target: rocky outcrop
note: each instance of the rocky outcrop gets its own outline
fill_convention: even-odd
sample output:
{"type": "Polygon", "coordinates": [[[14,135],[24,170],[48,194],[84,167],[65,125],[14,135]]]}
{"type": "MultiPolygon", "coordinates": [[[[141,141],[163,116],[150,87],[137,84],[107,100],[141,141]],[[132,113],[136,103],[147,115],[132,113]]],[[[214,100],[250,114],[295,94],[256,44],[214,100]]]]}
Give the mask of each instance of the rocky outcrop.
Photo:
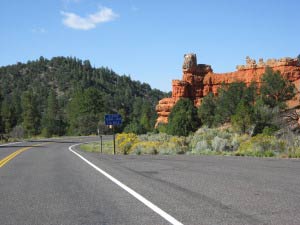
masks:
{"type": "Polygon", "coordinates": [[[176,103],[178,99],[172,98],[165,98],[161,100],[160,100],[157,106],[156,105],[156,110],[158,114],[157,122],[156,123],[156,127],[159,124],[166,124],[168,121],[168,117],[170,113],[172,108],[176,103]]]}
{"type": "Polygon", "coordinates": [[[286,57],[279,59],[268,59],[265,63],[264,60],[261,58],[260,58],[258,63],[256,63],[256,60],[252,59],[248,56],[246,58],[246,65],[240,65],[236,66],[237,71],[238,70],[242,70],[260,68],[270,67],[287,66],[299,66],[299,60],[298,58],[294,58],[286,57]]]}
{"type": "Polygon", "coordinates": [[[196,54],[184,54],[184,62],[182,67],[183,73],[182,80],[172,80],[172,97],[161,99],[156,107],[156,109],[158,116],[156,126],[161,123],[166,124],[168,121],[168,117],[172,108],[180,98],[191,98],[196,106],[200,105],[203,97],[210,93],[210,92],[217,96],[219,89],[223,83],[228,84],[234,82],[244,82],[249,86],[251,82],[255,82],[259,87],[261,78],[265,71],[266,67],[270,67],[275,71],[280,71],[281,75],[295,84],[297,91],[296,96],[291,100],[288,103],[289,108],[293,108],[300,105],[300,62],[298,58],[292,58],[270,59],[265,62],[261,58],[256,64],[256,60],[246,57],[246,64],[237,66],[237,71],[228,73],[221,73],[223,74],[214,73],[210,65],[204,64],[197,64],[197,59],[196,54]]]}

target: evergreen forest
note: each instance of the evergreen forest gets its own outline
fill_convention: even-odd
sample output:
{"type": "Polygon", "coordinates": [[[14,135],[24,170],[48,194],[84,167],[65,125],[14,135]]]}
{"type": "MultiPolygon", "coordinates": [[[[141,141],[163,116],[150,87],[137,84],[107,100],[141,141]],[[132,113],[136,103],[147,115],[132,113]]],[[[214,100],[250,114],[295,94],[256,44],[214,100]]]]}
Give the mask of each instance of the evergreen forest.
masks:
{"type": "Polygon", "coordinates": [[[89,60],[82,60],[72,57],[55,57],[49,60],[41,56],[38,60],[6,66],[0,67],[0,134],[2,138],[16,138],[29,137],[41,135],[46,137],[68,135],[85,135],[96,134],[99,128],[101,133],[108,132],[104,123],[104,115],[117,113],[121,114],[123,122],[121,127],[117,127],[117,131],[135,132],[139,134],[151,131],[154,127],[156,117],[155,106],[160,99],[169,95],[156,89],[152,89],[149,84],[139,82],[131,79],[130,76],[116,74],[113,70],[103,67],[94,69],[89,60]]]}

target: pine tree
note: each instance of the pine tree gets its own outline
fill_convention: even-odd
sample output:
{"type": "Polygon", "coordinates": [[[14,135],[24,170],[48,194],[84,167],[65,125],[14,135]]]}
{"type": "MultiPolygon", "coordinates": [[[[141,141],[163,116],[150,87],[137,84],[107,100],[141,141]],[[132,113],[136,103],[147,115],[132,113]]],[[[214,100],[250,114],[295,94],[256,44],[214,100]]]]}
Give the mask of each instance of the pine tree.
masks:
{"type": "Polygon", "coordinates": [[[16,124],[15,117],[15,111],[13,105],[11,103],[10,104],[6,98],[2,103],[1,111],[2,117],[2,122],[4,130],[4,133],[9,134],[12,129],[16,124]]]}
{"type": "Polygon", "coordinates": [[[22,98],[22,107],[23,111],[22,115],[23,121],[23,127],[25,131],[26,136],[31,137],[29,136],[36,135],[40,132],[40,116],[38,110],[36,101],[36,97],[33,93],[32,91],[27,91],[23,93],[22,98]]]}
{"type": "Polygon", "coordinates": [[[79,118],[82,113],[81,110],[83,103],[84,100],[83,95],[81,91],[76,91],[72,96],[69,103],[67,107],[67,117],[69,124],[68,130],[68,134],[73,134],[78,135],[80,134],[79,129],[79,118]]]}
{"type": "Polygon", "coordinates": [[[264,103],[261,97],[261,95],[257,100],[254,106],[253,110],[254,116],[253,114],[254,122],[255,126],[253,131],[253,135],[255,135],[259,133],[262,133],[264,128],[267,127],[277,127],[275,119],[279,117],[279,111],[280,113],[279,106],[272,108],[264,103]]]}
{"type": "Polygon", "coordinates": [[[295,87],[293,83],[282,77],[279,71],[274,72],[271,68],[266,68],[266,70],[264,74],[261,79],[262,83],[260,91],[261,93],[262,99],[264,103],[272,108],[278,106],[281,108],[285,108],[285,101],[291,99],[295,94],[294,89],[295,91],[295,87]]]}
{"type": "Polygon", "coordinates": [[[124,132],[127,133],[143,134],[146,133],[145,129],[143,127],[140,123],[135,120],[131,122],[124,128],[124,132]]]}
{"type": "Polygon", "coordinates": [[[198,109],[198,115],[200,119],[203,124],[208,126],[209,127],[213,126],[215,117],[216,101],[216,100],[213,94],[211,93],[208,94],[208,95],[204,97],[202,102],[199,108],[198,109]]]}
{"type": "Polygon", "coordinates": [[[215,116],[215,123],[217,124],[221,124],[226,122],[230,122],[231,116],[235,114],[236,110],[237,107],[240,101],[244,96],[244,94],[246,87],[245,83],[241,82],[235,82],[228,85],[223,84],[223,86],[219,89],[218,93],[219,93],[216,103],[215,116]]]}
{"type": "Polygon", "coordinates": [[[253,123],[253,107],[244,99],[242,100],[241,100],[237,107],[236,112],[231,118],[231,121],[233,125],[238,131],[242,133],[247,133],[245,132],[250,130],[249,129],[253,123]]]}
{"type": "Polygon", "coordinates": [[[141,125],[145,131],[145,133],[153,130],[155,123],[155,118],[156,118],[155,114],[151,108],[151,104],[149,102],[145,101],[144,102],[141,108],[140,118],[139,121],[141,125]]]}
{"type": "Polygon", "coordinates": [[[103,95],[102,94],[98,89],[92,87],[85,90],[84,89],[83,98],[84,98],[81,107],[81,113],[94,114],[98,114],[103,111],[104,107],[103,99],[103,95]]]}
{"type": "Polygon", "coordinates": [[[14,92],[13,92],[12,96],[12,100],[11,104],[14,110],[14,116],[13,120],[14,122],[14,126],[15,126],[22,123],[22,114],[21,97],[21,93],[18,91],[14,92]]]}
{"type": "Polygon", "coordinates": [[[68,117],[70,125],[69,128],[69,134],[86,135],[96,133],[97,129],[97,124],[98,124],[103,111],[104,110],[103,97],[100,91],[94,88],[89,88],[83,91],[76,91],[71,100],[68,106],[68,117]]]}
{"type": "Polygon", "coordinates": [[[200,121],[197,115],[197,110],[192,101],[188,99],[180,99],[172,109],[168,119],[167,132],[168,134],[180,136],[187,136],[192,132],[196,131],[200,124],[200,121]]]}
{"type": "Polygon", "coordinates": [[[243,97],[242,100],[246,102],[248,104],[252,106],[255,104],[257,98],[257,94],[258,88],[256,84],[257,83],[251,82],[249,86],[244,89],[243,97]]]}
{"type": "Polygon", "coordinates": [[[131,113],[130,118],[130,122],[125,125],[124,131],[129,133],[130,132],[137,134],[143,134],[153,130],[155,124],[156,116],[154,109],[150,101],[138,97],[134,99],[133,108],[132,106],[133,111],[131,113]]]}
{"type": "Polygon", "coordinates": [[[43,133],[46,137],[50,137],[53,135],[60,135],[62,134],[64,129],[61,114],[60,116],[60,111],[57,99],[56,93],[52,90],[50,90],[47,100],[47,106],[46,111],[43,117],[42,122],[43,129],[43,133]]]}

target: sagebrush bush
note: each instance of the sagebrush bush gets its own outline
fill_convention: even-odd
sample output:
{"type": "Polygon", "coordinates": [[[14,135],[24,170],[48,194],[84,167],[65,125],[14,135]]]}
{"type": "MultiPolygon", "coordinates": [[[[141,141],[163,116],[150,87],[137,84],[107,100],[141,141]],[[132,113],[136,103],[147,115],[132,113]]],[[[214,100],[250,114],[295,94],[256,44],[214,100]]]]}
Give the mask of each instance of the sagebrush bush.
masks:
{"type": "Polygon", "coordinates": [[[154,133],[147,133],[149,134],[140,135],[138,136],[134,134],[118,134],[117,141],[118,153],[125,154],[180,154],[184,154],[188,150],[188,146],[187,139],[183,137],[174,136],[163,133],[156,134],[154,133]]]}
{"type": "Polygon", "coordinates": [[[204,154],[206,155],[210,153],[211,151],[212,153],[212,149],[211,144],[210,146],[206,140],[199,140],[201,141],[197,142],[195,148],[194,147],[190,153],[193,154],[204,154]]]}
{"type": "Polygon", "coordinates": [[[188,145],[185,137],[172,136],[167,142],[161,142],[161,143],[158,150],[159,154],[182,154],[186,153],[188,149],[188,145]]]}
{"type": "Polygon", "coordinates": [[[239,135],[233,132],[228,129],[222,129],[202,127],[196,132],[193,136],[189,137],[189,149],[192,154],[206,154],[207,152],[210,154],[218,154],[222,152],[230,152],[235,151],[239,147],[241,142],[250,137],[247,135],[239,135]],[[208,152],[212,150],[214,152],[208,152]]]}
{"type": "Polygon", "coordinates": [[[139,137],[137,138],[141,141],[155,141],[162,142],[169,141],[170,138],[174,136],[170,135],[169,135],[165,133],[158,133],[156,134],[152,133],[148,133],[146,134],[137,136],[139,137]]]}
{"type": "Polygon", "coordinates": [[[246,134],[241,135],[237,134],[234,134],[231,139],[231,151],[235,151],[239,148],[240,144],[250,139],[250,136],[246,134]]]}
{"type": "Polygon", "coordinates": [[[246,141],[242,143],[238,149],[235,154],[237,155],[246,156],[268,157],[274,156],[284,152],[286,149],[286,143],[282,140],[275,138],[277,137],[260,134],[258,135],[253,137],[249,140],[246,141]]]}
{"type": "Polygon", "coordinates": [[[132,151],[130,152],[137,154],[137,155],[144,154],[157,154],[158,152],[158,150],[159,142],[147,141],[142,141],[135,143],[132,147],[132,151]]]}
{"type": "Polygon", "coordinates": [[[138,136],[132,133],[126,134],[117,134],[117,153],[122,154],[160,154],[164,155],[187,154],[223,155],[236,155],[245,156],[268,157],[277,156],[281,157],[300,158],[300,137],[295,135],[292,137],[290,142],[270,135],[262,134],[252,137],[246,134],[242,135],[235,133],[229,129],[212,128],[202,127],[194,134],[188,137],[182,137],[174,136],[163,133],[150,133],[138,136]]]}
{"type": "Polygon", "coordinates": [[[217,136],[212,140],[212,149],[215,151],[227,151],[225,150],[230,149],[229,142],[228,144],[229,140],[227,139],[221,138],[217,136]]]}
{"type": "Polygon", "coordinates": [[[300,158],[300,147],[292,147],[294,148],[289,148],[287,154],[288,157],[291,158],[300,158]]]}
{"type": "Polygon", "coordinates": [[[282,157],[295,158],[300,158],[300,138],[299,136],[292,133],[289,134],[290,137],[285,139],[286,141],[287,139],[288,147],[286,151],[282,156],[282,157]]]}
{"type": "Polygon", "coordinates": [[[194,135],[189,138],[189,145],[190,151],[196,150],[197,151],[204,150],[204,148],[207,149],[211,149],[211,140],[216,136],[216,132],[215,129],[211,129],[206,127],[202,127],[204,128],[201,128],[197,131],[196,131],[194,135]],[[197,143],[201,142],[200,143],[200,144],[197,143]]]}

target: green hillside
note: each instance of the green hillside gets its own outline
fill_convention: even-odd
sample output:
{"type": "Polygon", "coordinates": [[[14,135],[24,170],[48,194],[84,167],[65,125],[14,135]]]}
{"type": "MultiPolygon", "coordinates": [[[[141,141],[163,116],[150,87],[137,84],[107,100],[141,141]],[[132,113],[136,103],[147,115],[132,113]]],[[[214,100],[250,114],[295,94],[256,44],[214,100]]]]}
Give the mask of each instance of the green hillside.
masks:
{"type": "Polygon", "coordinates": [[[0,104],[1,108],[0,119],[0,133],[5,136],[30,136],[42,134],[46,136],[59,135],[86,135],[94,133],[103,122],[104,115],[108,113],[120,113],[123,118],[123,125],[117,129],[121,130],[134,131],[138,133],[143,133],[153,129],[156,117],[155,106],[158,100],[168,95],[156,89],[152,89],[149,84],[134,81],[128,76],[124,75],[120,76],[110,69],[102,67],[98,68],[93,68],[88,60],[83,61],[79,59],[71,57],[55,57],[50,60],[40,57],[39,60],[2,67],[0,67],[0,104]]]}

